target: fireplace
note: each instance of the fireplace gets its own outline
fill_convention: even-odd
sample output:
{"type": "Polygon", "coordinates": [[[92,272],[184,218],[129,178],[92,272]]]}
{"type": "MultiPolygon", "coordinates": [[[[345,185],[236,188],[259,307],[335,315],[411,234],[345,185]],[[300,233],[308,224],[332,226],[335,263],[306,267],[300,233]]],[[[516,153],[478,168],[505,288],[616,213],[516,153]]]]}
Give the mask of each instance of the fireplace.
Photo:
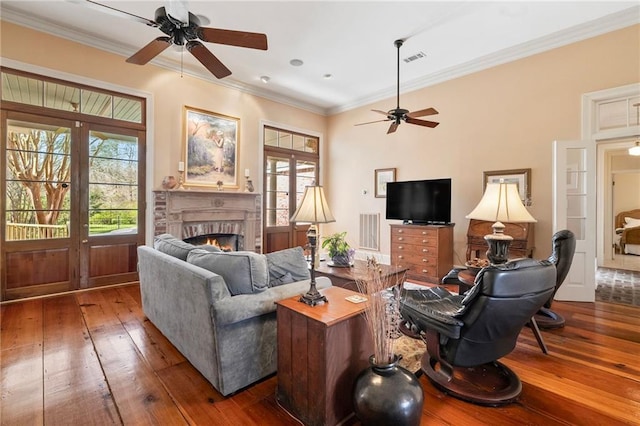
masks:
{"type": "Polygon", "coordinates": [[[194,237],[186,238],[184,241],[194,245],[211,245],[217,247],[226,252],[239,251],[244,250],[244,236],[239,234],[212,233],[214,234],[199,235],[194,237]]]}
{"type": "Polygon", "coordinates": [[[221,191],[212,191],[196,189],[182,190],[154,191],[154,235],[168,233],[182,240],[213,234],[224,235],[238,235],[242,250],[254,251],[258,253],[262,253],[261,230],[261,195],[256,193],[221,191]]]}

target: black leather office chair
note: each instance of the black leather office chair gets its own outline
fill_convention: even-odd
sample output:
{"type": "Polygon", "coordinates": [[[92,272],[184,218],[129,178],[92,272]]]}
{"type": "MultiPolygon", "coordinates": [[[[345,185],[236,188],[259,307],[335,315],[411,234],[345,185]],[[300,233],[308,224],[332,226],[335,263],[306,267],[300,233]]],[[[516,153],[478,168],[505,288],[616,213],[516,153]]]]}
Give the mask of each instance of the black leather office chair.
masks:
{"type": "Polygon", "coordinates": [[[555,288],[552,295],[542,308],[538,311],[534,317],[540,329],[551,329],[564,327],[565,319],[559,314],[550,309],[556,293],[564,281],[570,269],[575,252],[576,242],[574,232],[567,230],[562,230],[555,233],[552,238],[552,252],[548,259],[548,261],[556,265],[557,275],[555,288]]]}
{"type": "Polygon", "coordinates": [[[549,298],[554,291],[556,279],[556,266],[547,260],[540,261],[527,258],[485,268],[477,275],[476,285],[464,295],[455,295],[440,287],[423,290],[406,290],[401,299],[401,316],[419,331],[427,346],[427,351],[422,361],[422,369],[434,385],[445,392],[460,399],[483,405],[501,405],[515,400],[521,392],[521,382],[515,373],[497,360],[511,352],[523,327],[549,298]]]}

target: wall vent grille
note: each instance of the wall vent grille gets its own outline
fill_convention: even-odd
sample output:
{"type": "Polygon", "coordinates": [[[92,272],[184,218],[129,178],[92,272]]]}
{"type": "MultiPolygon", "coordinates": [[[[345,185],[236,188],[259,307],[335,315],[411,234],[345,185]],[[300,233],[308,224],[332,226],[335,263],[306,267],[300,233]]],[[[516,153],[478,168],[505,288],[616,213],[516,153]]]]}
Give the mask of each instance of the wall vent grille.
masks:
{"type": "Polygon", "coordinates": [[[379,229],[380,217],[379,213],[361,213],[359,216],[359,248],[378,251],[380,250],[379,237],[379,229]]]}

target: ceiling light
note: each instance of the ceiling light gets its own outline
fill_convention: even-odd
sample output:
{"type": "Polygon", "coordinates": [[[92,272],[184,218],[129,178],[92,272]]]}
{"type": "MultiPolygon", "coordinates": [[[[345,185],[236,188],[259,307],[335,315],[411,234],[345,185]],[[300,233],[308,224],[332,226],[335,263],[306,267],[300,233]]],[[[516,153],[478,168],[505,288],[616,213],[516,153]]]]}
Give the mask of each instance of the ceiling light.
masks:
{"type": "Polygon", "coordinates": [[[303,61],[299,59],[293,59],[289,61],[292,66],[299,66],[303,65],[303,61]]]}
{"type": "Polygon", "coordinates": [[[634,156],[640,156],[640,140],[638,141],[636,141],[635,146],[632,147],[628,149],[628,154],[634,156]]]}
{"type": "Polygon", "coordinates": [[[326,74],[324,74],[323,77],[325,79],[330,79],[332,78],[332,74],[328,73],[326,74]]]}
{"type": "Polygon", "coordinates": [[[261,76],[260,79],[263,83],[267,84],[270,80],[270,77],[268,76],[261,76]]]}

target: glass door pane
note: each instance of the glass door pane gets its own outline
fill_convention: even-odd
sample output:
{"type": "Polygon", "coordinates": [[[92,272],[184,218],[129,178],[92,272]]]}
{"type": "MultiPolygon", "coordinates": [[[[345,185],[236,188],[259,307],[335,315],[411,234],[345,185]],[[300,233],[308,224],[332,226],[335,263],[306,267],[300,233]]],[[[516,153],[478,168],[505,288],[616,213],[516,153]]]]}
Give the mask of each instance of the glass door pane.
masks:
{"type": "Polygon", "coordinates": [[[136,137],[101,132],[92,130],[89,136],[89,150],[88,213],[89,235],[130,234],[136,234],[138,223],[138,182],[139,164],[138,141],[136,137]]]}
{"type": "Polygon", "coordinates": [[[290,180],[290,164],[288,158],[281,158],[268,156],[266,161],[265,180],[265,211],[266,227],[284,226],[288,226],[290,217],[293,211],[290,211],[289,202],[290,180]]]}
{"type": "Polygon", "coordinates": [[[64,238],[69,238],[71,170],[71,135],[70,128],[13,120],[7,121],[6,168],[6,190],[5,233],[7,241],[64,238]]]}

